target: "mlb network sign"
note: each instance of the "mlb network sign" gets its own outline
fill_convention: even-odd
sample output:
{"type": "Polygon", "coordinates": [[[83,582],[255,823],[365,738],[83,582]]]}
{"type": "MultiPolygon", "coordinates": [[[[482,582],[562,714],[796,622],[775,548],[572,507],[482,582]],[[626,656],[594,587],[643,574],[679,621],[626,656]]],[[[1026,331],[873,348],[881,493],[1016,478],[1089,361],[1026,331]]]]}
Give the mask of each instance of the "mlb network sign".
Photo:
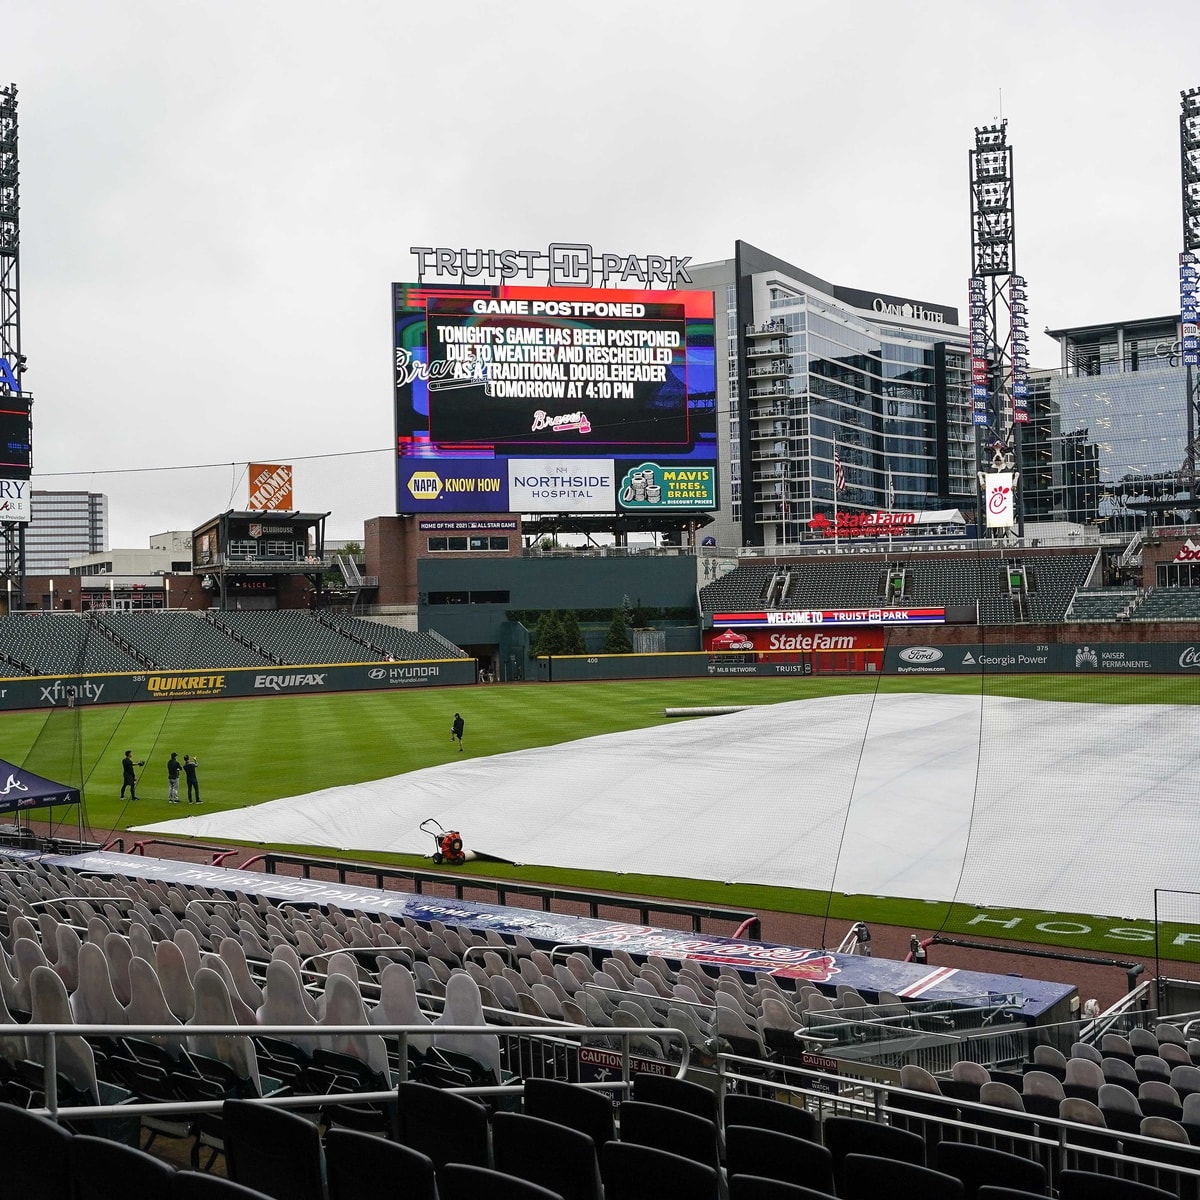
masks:
{"type": "Polygon", "coordinates": [[[692,256],[638,255],[595,250],[591,245],[579,243],[552,243],[544,250],[455,249],[440,247],[410,247],[410,251],[418,260],[418,278],[424,283],[427,275],[452,278],[461,282],[508,281],[519,278],[545,282],[552,287],[603,287],[633,282],[643,287],[687,285],[693,282],[686,268],[692,256]]]}

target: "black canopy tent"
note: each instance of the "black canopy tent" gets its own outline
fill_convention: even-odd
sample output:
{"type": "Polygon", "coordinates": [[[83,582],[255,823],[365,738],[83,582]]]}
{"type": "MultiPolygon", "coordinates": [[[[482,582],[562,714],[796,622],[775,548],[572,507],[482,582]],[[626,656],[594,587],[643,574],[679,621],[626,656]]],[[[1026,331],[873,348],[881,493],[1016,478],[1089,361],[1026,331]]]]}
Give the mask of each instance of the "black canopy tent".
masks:
{"type": "Polygon", "coordinates": [[[23,816],[27,825],[29,810],[73,804],[78,807],[79,840],[82,841],[82,813],[80,789],[47,779],[4,759],[0,758],[0,814],[15,813],[17,829],[21,830],[23,816]]]}

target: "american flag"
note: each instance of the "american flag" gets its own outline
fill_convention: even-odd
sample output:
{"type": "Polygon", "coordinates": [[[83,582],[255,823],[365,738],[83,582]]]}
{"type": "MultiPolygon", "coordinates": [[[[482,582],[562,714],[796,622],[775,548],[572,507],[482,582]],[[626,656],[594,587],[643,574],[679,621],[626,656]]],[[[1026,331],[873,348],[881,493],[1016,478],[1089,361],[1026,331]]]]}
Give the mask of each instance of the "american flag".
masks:
{"type": "Polygon", "coordinates": [[[834,467],[835,485],[837,491],[843,491],[846,487],[846,480],[838,450],[835,447],[833,458],[834,467]]]}

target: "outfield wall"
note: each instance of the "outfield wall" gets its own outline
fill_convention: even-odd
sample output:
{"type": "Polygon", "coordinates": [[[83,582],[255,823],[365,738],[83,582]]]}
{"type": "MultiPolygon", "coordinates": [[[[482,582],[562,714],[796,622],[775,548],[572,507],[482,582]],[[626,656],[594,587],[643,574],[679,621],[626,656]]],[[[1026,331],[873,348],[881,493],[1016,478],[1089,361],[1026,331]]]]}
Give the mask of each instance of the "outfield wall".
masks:
{"type": "Polygon", "coordinates": [[[227,668],[207,671],[151,671],[138,674],[102,674],[20,677],[0,679],[0,710],[70,707],[74,705],[119,704],[184,699],[308,694],[470,684],[476,683],[476,663],[472,657],[408,662],[227,668]]]}
{"type": "MultiPolygon", "coordinates": [[[[973,643],[934,645],[889,646],[883,653],[883,673],[890,675],[999,674],[1192,674],[1200,678],[1200,640],[1195,642],[1019,643],[973,643]]],[[[693,652],[689,653],[559,656],[537,659],[537,679],[544,682],[719,676],[761,677],[846,673],[837,661],[840,655],[817,653],[758,654],[693,652]]]]}

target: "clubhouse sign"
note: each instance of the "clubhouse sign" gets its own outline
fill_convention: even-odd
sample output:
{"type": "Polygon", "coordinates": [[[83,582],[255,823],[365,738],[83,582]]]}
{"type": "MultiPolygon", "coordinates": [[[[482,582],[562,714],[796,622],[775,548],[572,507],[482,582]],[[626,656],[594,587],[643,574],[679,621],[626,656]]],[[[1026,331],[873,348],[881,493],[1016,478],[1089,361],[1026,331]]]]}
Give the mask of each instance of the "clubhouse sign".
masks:
{"type": "Polygon", "coordinates": [[[185,671],[0,679],[0,710],[83,707],[101,704],[325,693],[475,683],[476,669],[472,658],[427,661],[303,666],[265,670],[255,667],[209,672],[185,671]]]}

